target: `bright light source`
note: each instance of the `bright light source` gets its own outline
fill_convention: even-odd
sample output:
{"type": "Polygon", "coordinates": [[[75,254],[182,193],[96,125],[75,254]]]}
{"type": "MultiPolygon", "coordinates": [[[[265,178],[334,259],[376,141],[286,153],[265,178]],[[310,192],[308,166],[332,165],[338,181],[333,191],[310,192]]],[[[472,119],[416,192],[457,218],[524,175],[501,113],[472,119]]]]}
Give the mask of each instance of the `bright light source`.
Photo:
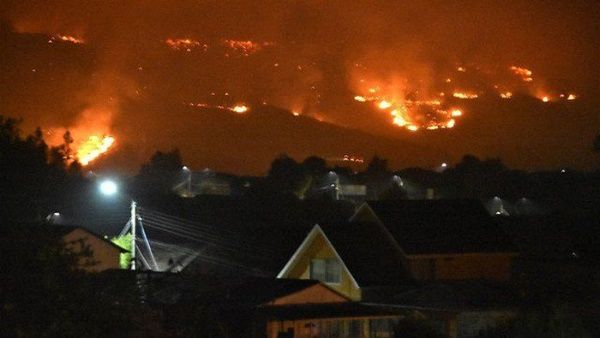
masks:
{"type": "Polygon", "coordinates": [[[451,111],[451,116],[454,117],[458,117],[463,115],[463,112],[459,109],[455,109],[451,111]]]}
{"type": "Polygon", "coordinates": [[[110,180],[104,180],[100,185],[100,189],[101,193],[108,196],[110,195],[114,195],[117,191],[117,187],[116,183],[110,180]]]}
{"type": "Polygon", "coordinates": [[[53,216],[57,217],[61,215],[60,214],[59,212],[55,212],[54,211],[53,216]]]}
{"type": "Polygon", "coordinates": [[[189,168],[187,166],[183,166],[182,169],[182,170],[187,171],[189,171],[189,168]]]}
{"type": "Polygon", "coordinates": [[[386,109],[392,106],[392,103],[388,101],[384,100],[383,100],[379,102],[378,107],[381,109],[386,109]]]}
{"type": "Polygon", "coordinates": [[[447,162],[446,164],[445,162],[441,164],[441,167],[446,168],[447,166],[447,162]]]}

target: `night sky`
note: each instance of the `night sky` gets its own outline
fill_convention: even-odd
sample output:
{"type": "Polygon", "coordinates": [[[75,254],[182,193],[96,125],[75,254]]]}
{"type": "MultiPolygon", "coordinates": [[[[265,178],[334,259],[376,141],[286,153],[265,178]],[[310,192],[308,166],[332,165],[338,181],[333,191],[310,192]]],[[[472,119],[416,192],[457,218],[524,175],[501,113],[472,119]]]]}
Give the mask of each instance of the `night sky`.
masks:
{"type": "Polygon", "coordinates": [[[600,6],[597,1],[291,1],[27,1],[4,0],[0,5],[0,115],[22,118],[25,133],[40,125],[51,145],[60,142],[63,130],[71,129],[77,147],[90,136],[112,135],[117,140],[105,155],[89,165],[94,169],[134,171],[156,151],[179,147],[187,165],[196,170],[207,168],[241,174],[265,174],[273,157],[285,152],[298,160],[313,154],[335,161],[346,155],[367,160],[375,154],[388,158],[394,168],[414,166],[434,167],[443,162],[455,163],[465,154],[500,158],[510,167],[531,170],[564,168],[589,169],[597,167],[599,160],[592,150],[593,139],[600,130],[600,6]],[[391,107],[380,108],[382,101],[390,102],[391,107]]]}

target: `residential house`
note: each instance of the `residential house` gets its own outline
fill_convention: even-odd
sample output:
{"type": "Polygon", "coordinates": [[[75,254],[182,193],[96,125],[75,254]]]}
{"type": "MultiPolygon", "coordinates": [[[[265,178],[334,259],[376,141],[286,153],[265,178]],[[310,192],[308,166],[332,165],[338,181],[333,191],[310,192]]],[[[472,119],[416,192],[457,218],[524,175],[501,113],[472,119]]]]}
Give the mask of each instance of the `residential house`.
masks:
{"type": "Polygon", "coordinates": [[[405,266],[405,261],[395,243],[382,231],[376,227],[365,224],[352,224],[345,223],[327,226],[329,237],[320,226],[316,224],[277,276],[281,278],[313,279],[322,281],[332,288],[356,301],[361,300],[363,289],[374,286],[398,286],[402,281],[409,282],[410,276],[405,266]]]}
{"type": "Polygon", "coordinates": [[[110,269],[120,269],[120,256],[125,250],[106,239],[92,232],[81,227],[64,226],[54,225],[53,228],[62,239],[66,249],[72,252],[80,255],[78,265],[82,269],[92,272],[98,272],[110,269]]]}
{"type": "Polygon", "coordinates": [[[511,278],[512,261],[517,255],[516,250],[509,238],[479,202],[474,200],[397,200],[393,201],[370,201],[361,205],[350,219],[350,222],[373,223],[380,225],[400,247],[408,263],[408,267],[414,277],[419,280],[459,280],[480,279],[506,281],[511,278]]]}
{"type": "MultiPolygon", "coordinates": [[[[475,336],[488,326],[492,326],[511,317],[517,297],[511,288],[503,283],[510,277],[511,261],[515,251],[508,239],[489,217],[481,205],[470,201],[438,201],[368,202],[360,207],[348,223],[328,225],[315,225],[277,276],[282,278],[317,279],[350,298],[358,304],[399,307],[432,323],[442,332],[450,337],[464,337],[475,336]]],[[[362,337],[375,336],[368,333],[379,317],[372,317],[363,319],[360,325],[364,330],[362,337]]],[[[398,315],[389,319],[396,320],[403,318],[398,315]]]]}

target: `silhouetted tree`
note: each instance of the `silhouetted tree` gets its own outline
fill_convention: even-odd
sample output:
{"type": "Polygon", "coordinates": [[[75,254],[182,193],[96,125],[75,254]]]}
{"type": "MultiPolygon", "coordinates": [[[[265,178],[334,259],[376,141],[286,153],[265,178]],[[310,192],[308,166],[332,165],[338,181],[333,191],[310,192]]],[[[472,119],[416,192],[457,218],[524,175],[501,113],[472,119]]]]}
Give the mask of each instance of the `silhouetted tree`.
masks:
{"type": "Polygon", "coordinates": [[[52,211],[56,211],[56,207],[84,182],[78,165],[68,166],[65,157],[57,154],[61,151],[56,148],[49,149],[42,137],[42,131],[38,128],[33,134],[23,138],[18,127],[20,120],[0,116],[0,199],[2,203],[0,207],[0,213],[13,220],[29,220],[40,219],[52,211]]]}
{"type": "Polygon", "coordinates": [[[380,194],[386,189],[388,188],[391,182],[392,174],[388,167],[388,161],[379,157],[375,155],[368,164],[367,168],[365,172],[366,181],[368,189],[368,199],[377,199],[380,194]]]}
{"type": "Polygon", "coordinates": [[[182,169],[183,167],[181,155],[178,149],[173,149],[172,151],[166,152],[157,151],[150,159],[150,161],[142,165],[140,170],[134,181],[134,194],[151,195],[158,194],[163,195],[171,193],[174,186],[182,177],[182,169]]]}
{"type": "Polygon", "coordinates": [[[273,161],[267,177],[268,184],[269,184],[277,191],[284,193],[290,193],[295,195],[302,199],[310,182],[306,183],[308,178],[305,174],[302,166],[293,159],[285,154],[282,154],[273,161]]]}
{"type": "Polygon", "coordinates": [[[391,172],[388,167],[388,161],[379,157],[375,154],[374,156],[368,164],[366,170],[366,174],[370,176],[390,176],[391,172]]]}
{"type": "Polygon", "coordinates": [[[306,173],[310,175],[319,176],[325,174],[328,170],[327,165],[325,159],[315,156],[310,156],[305,159],[302,163],[302,165],[306,173]]]}
{"type": "Polygon", "coordinates": [[[471,155],[465,155],[459,163],[453,168],[444,171],[444,176],[448,179],[451,186],[450,191],[454,190],[455,197],[483,199],[490,198],[498,189],[498,185],[496,179],[500,173],[506,171],[506,168],[500,159],[489,159],[481,160],[475,156],[471,155]]]}

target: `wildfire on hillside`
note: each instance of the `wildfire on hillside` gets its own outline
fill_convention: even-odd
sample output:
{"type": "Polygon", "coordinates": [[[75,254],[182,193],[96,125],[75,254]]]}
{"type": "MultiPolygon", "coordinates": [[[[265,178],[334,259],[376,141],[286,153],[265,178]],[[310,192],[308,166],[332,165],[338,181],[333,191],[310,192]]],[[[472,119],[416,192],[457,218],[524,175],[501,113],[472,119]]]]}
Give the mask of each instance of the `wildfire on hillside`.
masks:
{"type": "Polygon", "coordinates": [[[78,38],[70,35],[66,35],[56,34],[49,38],[48,43],[51,44],[58,41],[61,42],[66,42],[74,44],[84,44],[85,42],[82,38],[78,38]]]}
{"type": "Polygon", "coordinates": [[[518,76],[525,82],[529,82],[533,81],[533,72],[530,70],[526,68],[515,66],[511,66],[510,69],[514,74],[518,76]]]}
{"type": "Polygon", "coordinates": [[[188,38],[169,38],[164,41],[170,48],[175,50],[182,51],[190,52],[193,50],[202,46],[205,51],[208,47],[208,45],[199,43],[200,41],[188,38]]]}
{"type": "Polygon", "coordinates": [[[261,43],[248,40],[240,40],[226,39],[221,42],[225,47],[232,51],[234,51],[243,56],[248,56],[257,52],[263,49],[265,47],[273,44],[269,42],[265,42],[261,43]]]}
{"type": "Polygon", "coordinates": [[[77,159],[81,165],[86,166],[90,163],[109,150],[113,146],[115,142],[115,138],[112,136],[102,136],[92,135],[85,141],[78,145],[76,155],[77,159]]]}

